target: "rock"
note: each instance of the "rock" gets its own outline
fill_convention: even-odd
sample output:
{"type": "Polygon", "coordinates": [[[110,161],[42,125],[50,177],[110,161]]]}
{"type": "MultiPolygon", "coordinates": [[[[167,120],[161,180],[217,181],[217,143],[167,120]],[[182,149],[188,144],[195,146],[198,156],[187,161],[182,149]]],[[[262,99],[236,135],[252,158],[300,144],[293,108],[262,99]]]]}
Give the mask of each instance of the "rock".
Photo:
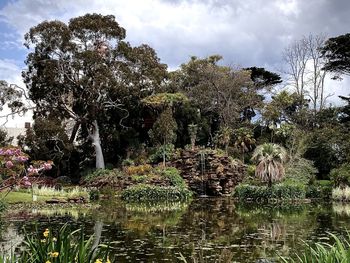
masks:
{"type": "Polygon", "coordinates": [[[246,167],[240,160],[231,160],[228,156],[220,155],[214,150],[206,149],[205,151],[196,149],[198,150],[184,150],[180,153],[180,157],[170,164],[180,170],[182,176],[192,191],[194,191],[198,194],[204,194],[216,196],[220,196],[224,194],[230,194],[238,183],[241,182],[246,173],[246,167]]]}
{"type": "Polygon", "coordinates": [[[72,183],[71,179],[67,176],[61,176],[57,178],[56,177],[55,183],[64,185],[68,185],[72,184],[72,183]]]}
{"type": "Polygon", "coordinates": [[[68,203],[68,201],[63,199],[52,198],[52,199],[44,201],[48,204],[59,204],[68,203]]]}

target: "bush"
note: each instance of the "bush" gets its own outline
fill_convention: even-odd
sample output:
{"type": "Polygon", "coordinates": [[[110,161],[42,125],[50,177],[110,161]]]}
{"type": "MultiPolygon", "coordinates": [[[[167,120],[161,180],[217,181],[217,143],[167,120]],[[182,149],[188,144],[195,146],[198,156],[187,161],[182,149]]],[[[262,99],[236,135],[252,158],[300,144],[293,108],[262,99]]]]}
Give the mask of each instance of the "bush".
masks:
{"type": "Polygon", "coordinates": [[[287,181],[301,183],[305,185],[312,183],[315,179],[317,172],[318,172],[314,165],[312,161],[302,158],[295,158],[286,165],[286,169],[285,180],[287,181]]]}
{"type": "Polygon", "coordinates": [[[176,154],[175,148],[173,144],[166,144],[165,146],[163,145],[157,147],[155,152],[149,156],[149,160],[147,160],[151,163],[158,163],[163,161],[163,160],[164,150],[165,152],[165,157],[166,161],[171,161],[169,160],[173,159],[176,154]]]}
{"type": "Polygon", "coordinates": [[[174,201],[179,201],[186,200],[190,199],[193,195],[191,191],[185,188],[171,187],[152,186],[152,185],[139,184],[139,185],[132,186],[122,191],[121,198],[127,201],[167,201],[165,200],[174,201]]]}
{"type": "Polygon", "coordinates": [[[267,201],[271,199],[284,200],[305,199],[305,187],[300,184],[290,184],[282,183],[280,184],[276,184],[271,187],[265,186],[248,185],[244,184],[238,185],[235,189],[234,196],[241,201],[267,201]]]}
{"type": "Polygon", "coordinates": [[[171,184],[176,187],[183,188],[187,188],[187,185],[184,180],[181,176],[179,170],[178,170],[174,167],[169,167],[162,169],[158,170],[162,176],[170,180],[171,184]]]}
{"type": "Polygon", "coordinates": [[[134,161],[132,159],[128,158],[126,159],[124,159],[121,164],[123,167],[130,166],[134,165],[134,161]]]}
{"type": "Polygon", "coordinates": [[[108,170],[110,169],[98,169],[94,171],[85,176],[83,179],[84,182],[89,182],[94,180],[98,178],[104,178],[108,179],[108,177],[122,177],[122,174],[120,170],[116,169],[108,170]]]}
{"type": "Polygon", "coordinates": [[[334,186],[337,187],[339,187],[350,186],[350,164],[347,163],[342,165],[338,168],[332,169],[330,173],[330,176],[334,186]]]}
{"type": "Polygon", "coordinates": [[[319,180],[314,183],[315,184],[309,185],[306,189],[306,196],[307,198],[316,199],[318,198],[323,199],[330,199],[332,195],[332,182],[328,180],[319,180]]]}
{"type": "Polygon", "coordinates": [[[133,166],[135,165],[129,166],[124,169],[127,174],[130,175],[144,175],[150,173],[152,170],[153,169],[151,165],[147,164],[143,165],[133,166]]]}

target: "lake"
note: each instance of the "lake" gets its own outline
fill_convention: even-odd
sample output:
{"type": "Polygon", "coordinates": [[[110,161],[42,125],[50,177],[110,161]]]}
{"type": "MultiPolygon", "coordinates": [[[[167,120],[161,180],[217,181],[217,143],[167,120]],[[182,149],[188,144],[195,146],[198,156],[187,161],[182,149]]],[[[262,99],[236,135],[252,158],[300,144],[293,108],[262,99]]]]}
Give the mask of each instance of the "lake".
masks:
{"type": "Polygon", "coordinates": [[[28,232],[34,231],[36,227],[41,231],[48,227],[55,229],[68,222],[72,230],[83,227],[87,234],[101,233],[101,241],[114,247],[113,253],[118,258],[117,262],[182,262],[179,258],[183,256],[189,262],[254,262],[260,258],[278,258],[278,256],[289,256],[306,248],[304,242],[311,243],[317,241],[329,241],[327,232],[343,234],[350,228],[350,205],[338,203],[278,204],[239,204],[230,198],[200,198],[188,203],[170,203],[153,205],[141,204],[126,204],[121,201],[102,201],[99,208],[35,208],[11,208],[1,219],[0,241],[1,251],[8,251],[16,247],[20,250],[20,244],[23,239],[24,229],[28,232]]]}

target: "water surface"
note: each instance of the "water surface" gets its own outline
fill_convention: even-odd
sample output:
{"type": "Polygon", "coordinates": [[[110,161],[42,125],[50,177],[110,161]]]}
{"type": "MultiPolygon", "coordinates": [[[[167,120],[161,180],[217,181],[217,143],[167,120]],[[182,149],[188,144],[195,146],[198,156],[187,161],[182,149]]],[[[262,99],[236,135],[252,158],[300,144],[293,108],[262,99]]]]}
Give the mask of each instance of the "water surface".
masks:
{"type": "Polygon", "coordinates": [[[126,204],[120,201],[110,201],[102,202],[99,208],[88,209],[62,208],[30,209],[11,209],[1,220],[0,238],[2,250],[9,251],[12,247],[19,249],[23,236],[23,228],[30,232],[37,226],[39,230],[43,230],[48,226],[56,230],[63,224],[68,222],[72,229],[83,227],[87,233],[91,234],[102,229],[101,240],[106,243],[113,242],[114,252],[119,262],[182,262],[179,258],[182,254],[190,262],[194,262],[194,258],[203,262],[253,262],[260,258],[275,258],[279,256],[288,256],[304,249],[305,245],[302,240],[311,243],[315,241],[327,241],[327,232],[342,234],[346,233],[346,229],[350,229],[350,205],[324,203],[298,204],[256,204],[244,205],[235,203],[233,199],[227,198],[204,198],[195,200],[187,204],[180,203],[160,204],[153,206],[138,204],[126,204]]]}

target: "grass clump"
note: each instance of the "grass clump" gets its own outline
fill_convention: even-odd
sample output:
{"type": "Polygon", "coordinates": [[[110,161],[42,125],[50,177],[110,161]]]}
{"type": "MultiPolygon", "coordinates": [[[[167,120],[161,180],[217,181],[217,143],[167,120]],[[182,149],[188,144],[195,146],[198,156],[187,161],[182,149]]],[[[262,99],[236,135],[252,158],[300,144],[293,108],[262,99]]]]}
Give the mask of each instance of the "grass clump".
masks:
{"type": "Polygon", "coordinates": [[[112,262],[109,258],[108,251],[109,253],[109,247],[105,245],[94,245],[94,235],[86,239],[82,230],[80,229],[71,232],[65,224],[56,234],[50,229],[46,229],[33,235],[26,233],[25,237],[24,248],[20,255],[16,256],[13,252],[10,256],[0,255],[0,263],[40,263],[44,262],[57,263],[84,263],[91,262],[108,263],[112,262]]]}
{"type": "Polygon", "coordinates": [[[87,201],[89,198],[89,191],[85,188],[79,187],[77,186],[73,188],[65,190],[63,189],[59,190],[52,187],[42,186],[34,185],[33,188],[28,190],[29,192],[33,191],[33,194],[39,196],[47,196],[54,197],[71,198],[84,197],[87,201]]]}
{"type": "Polygon", "coordinates": [[[193,194],[191,191],[186,188],[182,188],[170,186],[165,187],[161,186],[148,185],[144,184],[140,184],[138,185],[132,186],[122,191],[121,198],[126,201],[132,201],[130,202],[141,201],[182,201],[187,200],[191,198],[193,194]]]}
{"type": "Polygon", "coordinates": [[[282,262],[291,263],[346,263],[350,263],[350,237],[349,232],[346,238],[340,238],[335,235],[330,233],[330,237],[335,240],[333,245],[326,243],[322,242],[316,243],[313,245],[306,245],[307,247],[306,251],[300,254],[295,255],[295,258],[281,258],[282,262]]]}
{"type": "Polygon", "coordinates": [[[332,191],[332,199],[336,201],[340,201],[349,202],[350,200],[350,187],[347,186],[342,188],[340,187],[334,188],[332,191]]]}

